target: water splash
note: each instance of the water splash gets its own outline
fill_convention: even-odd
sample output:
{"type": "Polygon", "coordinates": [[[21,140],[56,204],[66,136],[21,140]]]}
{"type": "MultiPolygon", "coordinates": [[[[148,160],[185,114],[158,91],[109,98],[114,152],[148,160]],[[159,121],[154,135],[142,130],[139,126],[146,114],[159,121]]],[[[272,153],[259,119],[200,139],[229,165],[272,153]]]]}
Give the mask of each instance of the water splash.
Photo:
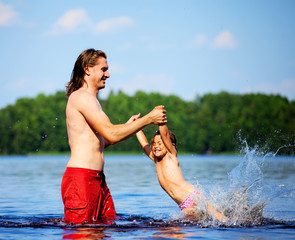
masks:
{"type": "Polygon", "coordinates": [[[230,187],[229,190],[230,195],[227,203],[224,207],[224,213],[231,219],[231,224],[236,225],[258,225],[262,223],[263,217],[262,219],[263,210],[267,203],[269,199],[263,194],[263,174],[262,169],[264,162],[265,158],[271,156],[276,156],[272,153],[264,153],[259,150],[258,147],[250,148],[249,147],[246,141],[244,141],[245,147],[241,151],[245,154],[242,160],[237,167],[232,170],[229,174],[230,187]]]}
{"type": "Polygon", "coordinates": [[[285,146],[278,149],[275,153],[263,151],[256,146],[252,148],[250,148],[245,140],[243,141],[244,147],[242,147],[241,152],[244,156],[238,165],[228,175],[228,184],[226,187],[216,186],[207,194],[203,191],[201,186],[197,183],[196,188],[201,195],[201,199],[194,199],[197,203],[196,212],[198,212],[198,220],[202,226],[221,226],[223,225],[232,227],[241,226],[245,226],[264,225],[267,219],[263,217],[263,212],[265,207],[273,198],[282,196],[283,195],[289,195],[294,193],[294,189],[284,190],[275,188],[271,189],[269,186],[264,184],[263,179],[263,174],[262,170],[266,158],[270,158],[275,157],[279,150],[285,146]],[[207,202],[209,201],[217,211],[223,214],[228,218],[225,223],[218,221],[214,215],[208,211],[207,202]]]}

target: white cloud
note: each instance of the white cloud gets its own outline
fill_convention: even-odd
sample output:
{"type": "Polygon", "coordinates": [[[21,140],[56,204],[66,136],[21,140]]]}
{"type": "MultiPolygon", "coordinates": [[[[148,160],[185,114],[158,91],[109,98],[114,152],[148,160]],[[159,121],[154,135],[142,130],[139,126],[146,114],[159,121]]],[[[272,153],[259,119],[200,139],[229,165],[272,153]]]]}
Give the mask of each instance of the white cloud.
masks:
{"type": "Polygon", "coordinates": [[[194,47],[201,47],[206,45],[207,43],[208,45],[208,39],[207,35],[203,34],[197,34],[193,40],[192,45],[194,47]]]}
{"type": "Polygon", "coordinates": [[[200,48],[209,47],[216,49],[232,49],[238,46],[238,42],[233,35],[233,34],[228,31],[223,31],[213,38],[213,40],[209,38],[206,34],[200,33],[195,36],[191,42],[190,47],[196,48],[200,48]]]}
{"type": "Polygon", "coordinates": [[[15,11],[11,5],[6,5],[0,2],[0,26],[7,26],[11,25],[17,21],[18,19],[19,13],[15,11]]]}
{"type": "Polygon", "coordinates": [[[286,97],[290,100],[295,100],[295,79],[286,79],[278,83],[270,83],[264,82],[260,84],[259,84],[253,88],[248,87],[242,90],[242,93],[259,93],[257,92],[268,94],[279,94],[286,97]]]}
{"type": "Polygon", "coordinates": [[[123,66],[117,63],[111,63],[110,66],[110,71],[109,69],[110,74],[113,73],[121,73],[126,72],[126,68],[123,66]]]}
{"type": "Polygon", "coordinates": [[[224,31],[216,36],[214,40],[213,39],[212,47],[216,48],[229,49],[235,48],[238,44],[237,41],[232,34],[228,31],[224,31]]]}
{"type": "Polygon", "coordinates": [[[27,86],[28,84],[27,85],[28,80],[24,78],[22,78],[16,81],[11,83],[10,85],[13,89],[14,88],[18,90],[20,90],[27,86]]]}
{"type": "Polygon", "coordinates": [[[131,86],[132,84],[134,90],[133,91],[139,90],[151,92],[160,92],[166,94],[168,94],[173,87],[174,83],[174,81],[165,74],[147,75],[141,74],[137,74],[131,83],[131,86]]]}
{"type": "Polygon", "coordinates": [[[147,44],[147,48],[150,50],[155,51],[160,51],[165,50],[174,49],[177,47],[172,44],[163,43],[159,43],[151,42],[147,44]]]}
{"type": "Polygon", "coordinates": [[[98,34],[105,33],[110,33],[124,29],[134,26],[135,22],[132,18],[128,17],[117,17],[119,18],[114,18],[106,19],[102,21],[97,24],[94,30],[94,32],[98,34]]]}
{"type": "Polygon", "coordinates": [[[87,13],[84,9],[73,9],[68,11],[57,20],[49,34],[54,35],[74,32],[78,30],[83,30],[87,29],[92,31],[95,34],[108,33],[112,33],[116,31],[120,31],[133,26],[135,22],[132,18],[127,17],[123,17],[113,18],[103,20],[96,24],[90,19],[87,13]]]}
{"type": "Polygon", "coordinates": [[[175,44],[166,42],[162,42],[161,39],[157,38],[157,36],[152,35],[146,36],[148,35],[142,35],[138,37],[137,38],[138,42],[140,42],[144,44],[143,47],[146,49],[153,51],[159,51],[173,49],[177,48],[177,46],[175,44]]]}
{"type": "Polygon", "coordinates": [[[35,79],[23,77],[14,81],[7,82],[3,87],[10,92],[11,91],[17,92],[21,92],[25,94],[36,91],[37,92],[45,92],[45,93],[58,89],[60,86],[59,82],[58,84],[54,81],[53,80],[43,79],[40,81],[40,79],[35,79]]]}
{"type": "Polygon", "coordinates": [[[50,33],[53,34],[60,34],[65,33],[72,32],[79,29],[83,27],[87,27],[91,25],[91,22],[85,10],[83,9],[73,9],[68,11],[54,24],[53,28],[50,33]]]}
{"type": "Polygon", "coordinates": [[[174,86],[174,82],[172,78],[169,77],[165,74],[160,74],[150,75],[138,74],[132,79],[128,81],[126,80],[122,80],[115,83],[113,82],[102,91],[99,93],[101,97],[106,97],[112,89],[114,91],[118,91],[120,90],[129,95],[131,95],[136,94],[134,93],[138,91],[151,92],[155,92],[165,94],[171,94],[171,92],[174,86]]]}
{"type": "Polygon", "coordinates": [[[57,91],[62,90],[60,82],[58,79],[53,79],[45,77],[39,78],[22,77],[18,79],[5,82],[1,84],[0,94],[2,97],[0,104],[0,109],[10,104],[14,104],[16,100],[20,98],[35,97],[40,93],[49,94],[53,94],[57,91]]]}
{"type": "Polygon", "coordinates": [[[131,49],[132,49],[133,45],[130,43],[123,43],[123,44],[118,46],[117,49],[117,50],[122,51],[127,51],[131,49]]]}

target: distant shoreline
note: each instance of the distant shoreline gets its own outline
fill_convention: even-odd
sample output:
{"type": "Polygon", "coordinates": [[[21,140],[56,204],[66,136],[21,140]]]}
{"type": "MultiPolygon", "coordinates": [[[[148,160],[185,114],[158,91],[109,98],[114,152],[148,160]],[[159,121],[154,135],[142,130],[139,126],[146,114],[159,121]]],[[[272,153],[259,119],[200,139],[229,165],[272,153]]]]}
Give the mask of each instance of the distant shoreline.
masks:
{"type": "MultiPolygon", "coordinates": [[[[0,154],[0,157],[7,156],[70,156],[70,152],[34,152],[36,153],[20,154],[0,154]]],[[[241,155],[241,153],[239,152],[225,152],[217,153],[203,154],[187,152],[179,152],[178,155],[187,156],[185,155],[196,156],[223,156],[221,155],[228,156],[233,155],[233,156],[237,155],[241,155]]],[[[135,152],[129,151],[125,152],[121,151],[107,151],[103,154],[107,156],[110,155],[144,155],[144,153],[142,152],[135,152]]]]}

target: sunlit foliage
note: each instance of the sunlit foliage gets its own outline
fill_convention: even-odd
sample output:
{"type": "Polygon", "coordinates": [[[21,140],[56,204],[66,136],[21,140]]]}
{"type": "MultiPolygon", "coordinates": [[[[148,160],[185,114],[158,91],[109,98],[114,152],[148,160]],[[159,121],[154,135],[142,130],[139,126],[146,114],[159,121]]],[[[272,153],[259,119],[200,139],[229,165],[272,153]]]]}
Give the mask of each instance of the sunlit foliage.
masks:
{"type": "MultiPolygon", "coordinates": [[[[121,124],[126,122],[130,116],[139,113],[143,116],[152,110],[154,106],[163,105],[167,111],[168,127],[176,134],[178,142],[178,151],[190,153],[213,153],[238,152],[242,140],[246,140],[249,146],[258,146],[266,151],[275,151],[282,146],[286,146],[278,153],[283,154],[294,154],[295,132],[295,102],[278,95],[252,94],[239,95],[222,92],[215,94],[207,94],[192,101],[185,101],[174,95],[165,95],[157,93],[147,93],[140,91],[131,97],[120,91],[116,93],[111,92],[107,99],[99,99],[103,109],[109,117],[113,124],[121,124]]],[[[25,154],[39,152],[69,152],[66,125],[65,111],[67,99],[64,92],[57,92],[56,94],[47,96],[41,94],[34,98],[20,98],[14,105],[10,105],[0,110],[0,131],[1,135],[0,142],[0,154],[25,154]]],[[[119,152],[142,152],[135,136],[125,141],[109,147],[106,151],[119,152]]],[[[158,127],[153,125],[144,129],[149,141],[158,127]]]]}

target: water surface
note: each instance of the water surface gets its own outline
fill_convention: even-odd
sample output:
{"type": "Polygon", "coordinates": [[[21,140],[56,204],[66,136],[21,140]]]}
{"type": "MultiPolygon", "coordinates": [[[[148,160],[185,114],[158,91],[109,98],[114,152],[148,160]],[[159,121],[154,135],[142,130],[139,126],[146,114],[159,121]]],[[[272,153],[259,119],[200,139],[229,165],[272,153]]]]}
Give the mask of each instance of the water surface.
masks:
{"type": "Polygon", "coordinates": [[[184,220],[176,204],[161,188],[158,183],[154,163],[143,155],[121,156],[106,156],[105,174],[107,183],[114,199],[116,210],[120,218],[111,224],[107,224],[80,226],[67,226],[62,222],[63,208],[60,191],[60,184],[69,156],[0,156],[0,239],[75,239],[79,238],[88,239],[192,239],[200,238],[207,239],[295,239],[295,157],[261,157],[251,153],[239,156],[179,156],[180,164],[186,180],[202,188],[204,194],[215,207],[223,208],[228,207],[237,209],[237,204],[245,195],[241,194],[239,200],[236,193],[246,186],[248,190],[247,201],[253,206],[261,202],[265,204],[262,218],[250,223],[233,221],[228,226],[212,221],[192,221],[184,220]],[[236,194],[229,203],[229,194],[236,194]]]}

